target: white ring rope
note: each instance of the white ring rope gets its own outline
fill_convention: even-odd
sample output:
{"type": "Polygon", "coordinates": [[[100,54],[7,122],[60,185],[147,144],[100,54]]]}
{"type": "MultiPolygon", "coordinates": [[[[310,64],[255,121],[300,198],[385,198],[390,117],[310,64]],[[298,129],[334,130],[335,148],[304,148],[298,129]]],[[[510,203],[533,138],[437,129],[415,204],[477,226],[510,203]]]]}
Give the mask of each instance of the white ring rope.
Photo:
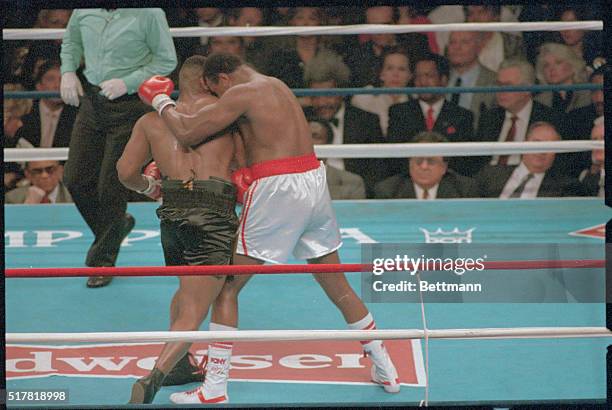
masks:
{"type": "MultiPolygon", "coordinates": [[[[603,22],[598,20],[591,21],[561,22],[508,22],[474,23],[424,24],[389,25],[381,24],[366,24],[304,27],[297,26],[279,27],[272,26],[256,27],[197,27],[171,28],[170,32],[173,37],[228,36],[251,36],[255,37],[293,35],[333,35],[402,33],[425,32],[475,31],[519,32],[528,31],[594,30],[603,30],[603,22]]],[[[62,39],[66,29],[3,29],[3,40],[37,40],[62,39]]]]}
{"type": "MultiPolygon", "coordinates": [[[[563,153],[589,151],[596,149],[604,149],[604,141],[586,140],[573,140],[569,141],[546,142],[542,141],[518,142],[469,142],[447,143],[409,143],[387,144],[361,144],[319,145],[315,146],[315,153],[320,158],[399,158],[437,156],[451,157],[460,156],[477,156],[502,155],[549,152],[563,153]]],[[[4,162],[16,162],[42,160],[68,160],[69,148],[4,148],[4,162]]]]}
{"type": "MultiPolygon", "coordinates": [[[[206,342],[229,341],[237,342],[252,341],[292,341],[315,340],[357,340],[400,339],[424,339],[425,331],[417,329],[397,329],[393,330],[255,330],[233,331],[165,331],[143,332],[107,332],[85,333],[6,333],[6,343],[72,343],[95,342],[101,343],[122,342],[153,343],[158,342],[206,342]]],[[[427,330],[427,337],[431,339],[505,339],[528,338],[596,338],[603,337],[612,338],[612,332],[604,327],[529,327],[525,328],[492,328],[470,329],[449,329],[427,330]]]]}

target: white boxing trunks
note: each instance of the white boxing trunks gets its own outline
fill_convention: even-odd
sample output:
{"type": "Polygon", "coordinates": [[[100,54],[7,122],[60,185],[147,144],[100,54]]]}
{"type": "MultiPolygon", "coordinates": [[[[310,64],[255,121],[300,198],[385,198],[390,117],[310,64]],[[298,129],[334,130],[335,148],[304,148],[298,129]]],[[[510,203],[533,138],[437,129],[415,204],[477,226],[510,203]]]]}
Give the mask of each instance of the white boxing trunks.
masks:
{"type": "Polygon", "coordinates": [[[326,181],[325,165],[312,154],[303,156],[278,159],[255,164],[250,167],[254,181],[246,192],[238,230],[237,253],[272,263],[285,263],[292,253],[296,259],[311,259],[326,255],[338,249],[342,244],[326,181]]]}

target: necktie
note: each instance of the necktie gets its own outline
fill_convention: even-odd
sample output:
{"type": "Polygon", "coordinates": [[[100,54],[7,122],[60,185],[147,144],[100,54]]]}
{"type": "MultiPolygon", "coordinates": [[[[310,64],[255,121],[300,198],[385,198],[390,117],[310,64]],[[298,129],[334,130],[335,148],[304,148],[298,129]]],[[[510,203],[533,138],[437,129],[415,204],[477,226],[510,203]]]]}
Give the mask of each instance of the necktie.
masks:
{"type": "Polygon", "coordinates": [[[46,195],[42,198],[40,203],[43,204],[47,204],[51,203],[51,202],[47,194],[44,194],[46,195]]]}
{"type": "Polygon", "coordinates": [[[510,196],[510,198],[520,198],[524,190],[526,185],[534,176],[532,173],[529,173],[523,180],[520,185],[516,188],[510,196]]]}
{"type": "MultiPolygon", "coordinates": [[[[516,132],[516,122],[518,118],[515,114],[511,118],[511,125],[506,135],[505,141],[503,142],[510,142],[514,141],[516,132]]],[[[504,155],[499,157],[498,164],[501,165],[507,165],[508,157],[508,155],[504,155]]]]}
{"type": "MultiPolygon", "coordinates": [[[[454,93],[453,95],[452,93],[451,101],[453,104],[458,105],[459,103],[460,93],[454,93]]],[[[462,83],[462,81],[461,77],[458,77],[456,80],[454,87],[460,87],[462,83]]]]}
{"type": "Polygon", "coordinates": [[[429,194],[427,189],[423,189],[423,193],[422,198],[423,200],[427,200],[429,198],[429,194]]]}
{"type": "Polygon", "coordinates": [[[434,126],[433,109],[430,105],[427,112],[426,123],[426,127],[428,131],[431,131],[432,130],[434,126]]]}

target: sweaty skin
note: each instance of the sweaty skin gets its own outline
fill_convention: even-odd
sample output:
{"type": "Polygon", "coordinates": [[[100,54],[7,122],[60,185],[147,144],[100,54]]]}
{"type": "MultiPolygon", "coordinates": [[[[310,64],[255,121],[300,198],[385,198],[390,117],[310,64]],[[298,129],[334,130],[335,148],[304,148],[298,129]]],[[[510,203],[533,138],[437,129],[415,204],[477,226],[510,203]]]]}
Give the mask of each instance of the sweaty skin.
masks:
{"type": "MultiPolygon", "coordinates": [[[[212,176],[224,179],[229,181],[231,177],[230,172],[230,164],[235,154],[234,140],[240,141],[240,137],[227,133],[205,144],[193,148],[184,146],[179,142],[157,114],[153,112],[145,115],[139,119],[135,125],[130,139],[118,164],[118,169],[122,182],[131,189],[140,190],[146,188],[147,184],[140,174],[143,165],[153,157],[163,176],[170,179],[187,180],[191,179],[204,180],[212,176]]],[[[176,110],[189,115],[217,100],[215,96],[209,95],[192,100],[178,102],[176,110]]]]}
{"type": "Polygon", "coordinates": [[[160,117],[183,145],[190,146],[197,144],[207,137],[225,128],[237,120],[245,145],[247,165],[273,159],[306,155],[314,152],[310,131],[302,109],[291,90],[281,80],[260,74],[247,66],[243,65],[231,74],[220,74],[219,83],[207,82],[210,89],[221,97],[215,103],[188,113],[173,107],[166,108],[160,117]]]}
{"type": "MultiPolygon", "coordinates": [[[[196,147],[187,147],[180,144],[157,113],[148,113],[139,119],[133,129],[131,137],[117,165],[119,178],[126,187],[135,190],[144,190],[149,184],[141,174],[143,166],[153,157],[163,176],[173,180],[206,180],[213,176],[231,181],[230,166],[237,151],[243,150],[239,135],[226,132],[213,140],[196,147]],[[238,142],[236,150],[234,141],[238,142]]],[[[197,330],[207,315],[210,306],[218,295],[225,281],[225,277],[211,276],[180,276],[179,281],[179,288],[172,300],[170,310],[170,330],[174,331],[197,330]]],[[[186,342],[170,342],[165,344],[154,367],[164,375],[168,375],[180,358],[184,357],[191,344],[186,342]]],[[[190,114],[217,100],[214,96],[201,92],[196,95],[184,90],[177,104],[177,111],[190,114]]],[[[133,388],[132,399],[134,403],[145,402],[141,387],[137,382],[133,388]]]]}
{"type": "MultiPolygon", "coordinates": [[[[314,150],[310,129],[301,106],[292,91],[281,81],[273,77],[262,75],[245,65],[241,65],[231,74],[220,73],[217,83],[206,78],[208,88],[220,97],[217,102],[200,109],[193,113],[184,113],[170,106],[162,112],[161,117],[179,141],[188,146],[196,144],[213,134],[237,121],[244,141],[246,162],[248,166],[264,161],[312,154],[314,150]]],[[[340,309],[347,323],[355,323],[368,315],[368,310],[349,285],[344,275],[331,273],[313,275],[332,302],[340,309]]],[[[239,275],[232,281],[226,283],[214,303],[211,322],[237,327],[238,317],[237,295],[252,275],[239,275]]],[[[234,253],[233,265],[245,265],[262,264],[263,261],[245,255],[234,253]]],[[[336,250],[329,254],[307,261],[311,263],[336,264],[341,262],[336,250]]]]}

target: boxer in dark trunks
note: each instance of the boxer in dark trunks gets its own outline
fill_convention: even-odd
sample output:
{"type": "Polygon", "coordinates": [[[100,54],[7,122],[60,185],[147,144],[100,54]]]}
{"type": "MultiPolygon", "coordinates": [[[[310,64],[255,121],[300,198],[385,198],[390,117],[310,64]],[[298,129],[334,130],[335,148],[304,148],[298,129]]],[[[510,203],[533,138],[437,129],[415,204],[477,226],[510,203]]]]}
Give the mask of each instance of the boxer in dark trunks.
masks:
{"type": "MultiPolygon", "coordinates": [[[[235,154],[234,136],[230,131],[223,130],[195,146],[184,146],[180,144],[156,113],[149,113],[140,118],[135,125],[130,139],[117,165],[119,178],[126,187],[155,198],[163,195],[163,201],[157,212],[160,222],[161,239],[166,265],[226,265],[231,263],[238,223],[235,208],[236,189],[231,182],[230,166],[235,154]],[[146,167],[145,174],[141,173],[143,167],[152,157],[155,162],[146,167]]],[[[209,309],[225,283],[225,276],[181,276],[179,288],[172,300],[170,311],[172,331],[197,331],[208,314],[209,309]]],[[[169,373],[178,373],[174,365],[185,360],[190,344],[185,342],[166,343],[154,367],[149,375],[136,381],[133,386],[130,403],[151,403],[169,373]]],[[[176,106],[181,112],[189,114],[217,100],[207,89],[202,76],[205,58],[201,56],[192,56],[185,61],[179,73],[181,94],[176,106]]],[[[194,380],[179,374],[185,382],[194,380]]],[[[181,364],[182,372],[189,365],[181,364]]]]}

